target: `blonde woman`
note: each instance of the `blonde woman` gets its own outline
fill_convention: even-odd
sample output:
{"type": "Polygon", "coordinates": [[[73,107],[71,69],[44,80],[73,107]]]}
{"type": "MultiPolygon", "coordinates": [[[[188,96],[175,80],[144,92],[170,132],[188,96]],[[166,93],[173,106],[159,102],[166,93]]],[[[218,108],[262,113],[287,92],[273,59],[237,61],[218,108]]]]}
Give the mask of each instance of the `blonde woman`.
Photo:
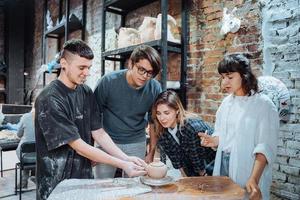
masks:
{"type": "Polygon", "coordinates": [[[195,114],[185,111],[179,98],[175,91],[167,90],[159,95],[154,104],[152,110],[152,115],[155,127],[155,132],[158,138],[158,146],[170,159],[174,168],[180,170],[183,176],[198,176],[211,175],[210,169],[212,168],[215,156],[215,152],[209,148],[200,146],[200,139],[198,136],[198,132],[205,132],[210,134],[214,131],[195,114]]]}

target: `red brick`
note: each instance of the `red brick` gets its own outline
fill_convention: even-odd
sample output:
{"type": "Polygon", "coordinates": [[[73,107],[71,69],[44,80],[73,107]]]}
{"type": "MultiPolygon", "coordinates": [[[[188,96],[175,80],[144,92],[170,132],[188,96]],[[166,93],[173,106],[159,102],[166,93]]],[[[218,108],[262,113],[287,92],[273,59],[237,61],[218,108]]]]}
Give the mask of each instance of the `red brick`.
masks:
{"type": "Polygon", "coordinates": [[[223,57],[225,51],[225,47],[224,49],[217,49],[206,51],[204,55],[206,57],[223,57]]]}
{"type": "Polygon", "coordinates": [[[206,18],[208,21],[216,19],[218,19],[222,18],[223,14],[221,11],[219,12],[218,12],[208,15],[206,18]]]}
{"type": "Polygon", "coordinates": [[[196,64],[196,65],[200,64],[199,59],[197,58],[192,58],[188,59],[188,64],[196,64]]]}
{"type": "Polygon", "coordinates": [[[259,44],[255,44],[253,45],[247,45],[247,47],[245,48],[247,48],[249,52],[257,52],[259,48],[259,44]]]}
{"type": "Polygon", "coordinates": [[[203,53],[199,51],[200,52],[192,52],[188,54],[189,57],[194,58],[199,58],[203,56],[203,53]]]}
{"type": "Polygon", "coordinates": [[[247,51],[245,46],[241,45],[243,46],[234,46],[228,47],[227,52],[230,53],[242,52],[246,52],[247,51]]]}
{"type": "Polygon", "coordinates": [[[219,101],[223,99],[224,97],[225,96],[221,93],[208,93],[204,96],[206,96],[206,99],[210,99],[215,101],[219,101]]]}
{"type": "Polygon", "coordinates": [[[202,40],[205,42],[213,41],[217,41],[218,39],[218,37],[214,34],[210,34],[212,33],[205,35],[202,40]]]}
{"type": "Polygon", "coordinates": [[[208,7],[204,9],[204,14],[215,13],[213,12],[218,12],[222,11],[222,8],[219,6],[213,5],[215,6],[208,7]]]}
{"type": "Polygon", "coordinates": [[[207,57],[209,58],[204,58],[204,65],[209,64],[207,65],[212,64],[219,63],[221,61],[222,57],[207,57]]]}
{"type": "Polygon", "coordinates": [[[202,119],[206,122],[213,123],[215,122],[215,116],[213,115],[202,114],[200,115],[202,119]]]}

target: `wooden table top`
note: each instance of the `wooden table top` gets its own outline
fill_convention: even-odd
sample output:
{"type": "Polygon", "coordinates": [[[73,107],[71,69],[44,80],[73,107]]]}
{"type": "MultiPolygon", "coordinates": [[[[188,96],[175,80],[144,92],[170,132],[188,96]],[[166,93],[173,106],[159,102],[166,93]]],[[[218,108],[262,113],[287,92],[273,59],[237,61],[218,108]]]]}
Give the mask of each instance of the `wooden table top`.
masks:
{"type": "Polygon", "coordinates": [[[173,184],[168,185],[159,187],[152,187],[152,192],[139,195],[135,197],[121,198],[119,200],[140,200],[151,199],[162,200],[171,200],[178,199],[183,200],[206,199],[204,200],[213,199],[220,199],[224,200],[243,199],[245,194],[245,190],[238,185],[233,182],[229,177],[205,176],[207,177],[188,177],[180,179],[173,184]]]}
{"type": "Polygon", "coordinates": [[[65,200],[78,200],[82,199],[97,200],[104,200],[108,199],[121,200],[185,200],[196,200],[203,199],[208,200],[212,199],[233,200],[243,199],[246,191],[227,177],[208,176],[206,177],[188,177],[182,178],[168,185],[151,187],[145,185],[140,182],[139,178],[121,178],[98,180],[100,179],[71,179],[65,180],[58,184],[49,197],[48,200],[64,199],[65,200]]]}

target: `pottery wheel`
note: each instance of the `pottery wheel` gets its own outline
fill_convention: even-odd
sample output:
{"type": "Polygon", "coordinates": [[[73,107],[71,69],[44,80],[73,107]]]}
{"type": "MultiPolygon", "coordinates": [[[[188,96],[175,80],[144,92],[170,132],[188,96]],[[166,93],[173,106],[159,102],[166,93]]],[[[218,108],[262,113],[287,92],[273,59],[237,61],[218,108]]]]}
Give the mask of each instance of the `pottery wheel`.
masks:
{"type": "Polygon", "coordinates": [[[148,176],[142,176],[141,178],[140,176],[140,181],[144,184],[152,186],[162,186],[170,184],[174,182],[173,178],[169,176],[167,176],[161,179],[155,179],[151,178],[148,176]]]}

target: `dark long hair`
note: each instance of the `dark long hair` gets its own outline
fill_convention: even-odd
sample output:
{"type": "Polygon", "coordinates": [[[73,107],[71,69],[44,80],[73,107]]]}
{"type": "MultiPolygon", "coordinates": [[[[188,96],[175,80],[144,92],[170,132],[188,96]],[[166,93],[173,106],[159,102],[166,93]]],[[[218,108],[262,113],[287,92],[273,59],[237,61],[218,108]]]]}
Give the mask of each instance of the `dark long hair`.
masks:
{"type": "Polygon", "coordinates": [[[250,62],[244,55],[240,54],[229,54],[231,55],[226,55],[223,60],[219,63],[218,68],[218,73],[220,74],[225,73],[238,72],[240,75],[242,79],[242,88],[246,95],[250,96],[258,92],[258,83],[256,78],[251,69],[250,62]]]}

